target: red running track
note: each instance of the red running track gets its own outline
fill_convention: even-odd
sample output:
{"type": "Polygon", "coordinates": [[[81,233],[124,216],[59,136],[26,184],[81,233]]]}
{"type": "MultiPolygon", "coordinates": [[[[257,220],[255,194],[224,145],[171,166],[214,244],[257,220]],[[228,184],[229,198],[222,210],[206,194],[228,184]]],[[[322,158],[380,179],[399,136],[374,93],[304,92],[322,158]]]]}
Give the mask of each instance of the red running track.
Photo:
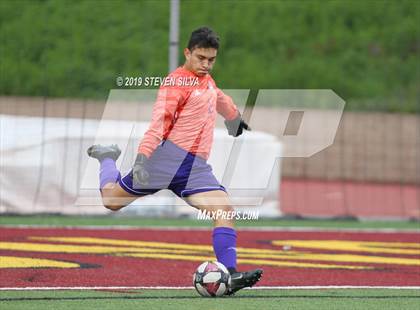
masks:
{"type": "MultiPolygon", "coordinates": [[[[189,261],[162,259],[126,257],[112,253],[105,254],[83,253],[59,253],[32,251],[7,250],[3,245],[0,256],[12,256],[42,258],[71,262],[77,262],[83,265],[83,268],[64,269],[60,268],[0,268],[0,287],[107,286],[191,286],[192,273],[201,261],[189,261]]],[[[264,276],[258,285],[265,286],[305,286],[344,285],[367,286],[420,286],[420,265],[409,265],[363,264],[374,268],[370,270],[301,268],[266,266],[260,265],[264,270],[264,276]]],[[[0,243],[11,242],[15,244],[24,242],[39,243],[39,248],[45,243],[51,242],[31,240],[27,237],[39,236],[68,237],[72,236],[127,240],[166,242],[181,244],[211,245],[211,230],[168,230],[148,229],[112,230],[92,229],[0,228],[0,243]]],[[[238,247],[268,249],[282,251],[279,246],[275,246],[269,241],[276,240],[342,240],[420,243],[420,233],[341,232],[303,231],[253,231],[239,231],[238,247]]],[[[409,258],[419,261],[420,255],[394,254],[381,254],[376,255],[391,257],[409,258]]],[[[240,265],[240,270],[255,269],[257,265],[240,265]]],[[[344,253],[341,251],[321,251],[317,253],[344,253]]],[[[292,250],[309,250],[296,248],[292,250]]],[[[351,253],[363,255],[367,253],[351,253]]]]}

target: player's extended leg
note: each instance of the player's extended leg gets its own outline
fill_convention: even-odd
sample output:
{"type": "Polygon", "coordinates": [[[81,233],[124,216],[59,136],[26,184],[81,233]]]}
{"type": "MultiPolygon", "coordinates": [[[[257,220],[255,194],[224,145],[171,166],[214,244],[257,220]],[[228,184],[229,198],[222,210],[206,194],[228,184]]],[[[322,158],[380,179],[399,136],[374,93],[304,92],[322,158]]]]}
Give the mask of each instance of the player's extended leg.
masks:
{"type": "Polygon", "coordinates": [[[106,208],[111,210],[116,211],[126,206],[138,198],[140,196],[133,195],[125,191],[118,183],[120,177],[120,173],[116,167],[116,161],[121,153],[121,151],[117,145],[104,146],[100,145],[94,145],[88,148],[87,152],[89,156],[98,159],[100,166],[100,171],[99,175],[100,181],[100,189],[103,203],[106,208]]]}
{"type": "Polygon", "coordinates": [[[248,272],[238,272],[236,269],[237,254],[236,253],[236,242],[237,236],[234,227],[234,216],[228,216],[234,211],[227,193],[221,190],[213,190],[215,191],[210,191],[193,194],[185,198],[190,205],[200,210],[210,212],[224,211],[225,217],[221,216],[215,218],[214,222],[213,239],[213,248],[218,261],[225,265],[231,274],[232,283],[228,293],[230,295],[243,288],[247,287],[251,287],[259,281],[262,275],[263,271],[260,269],[253,270],[248,272]]]}

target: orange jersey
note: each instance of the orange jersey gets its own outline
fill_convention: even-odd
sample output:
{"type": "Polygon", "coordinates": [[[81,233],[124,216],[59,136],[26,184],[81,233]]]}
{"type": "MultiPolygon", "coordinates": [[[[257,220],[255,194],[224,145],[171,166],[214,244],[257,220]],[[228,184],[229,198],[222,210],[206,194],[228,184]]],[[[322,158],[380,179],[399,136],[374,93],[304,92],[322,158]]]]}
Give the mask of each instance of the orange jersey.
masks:
{"type": "Polygon", "coordinates": [[[163,140],[168,139],[183,149],[199,156],[206,160],[209,156],[213,140],[213,134],[217,113],[221,114],[225,119],[231,120],[238,116],[238,110],[231,98],[218,89],[212,77],[208,74],[202,77],[198,77],[193,73],[180,66],[165,79],[166,83],[161,86],[158,92],[157,98],[153,108],[152,119],[150,125],[143,138],[137,151],[144,154],[149,157],[163,140]]]}

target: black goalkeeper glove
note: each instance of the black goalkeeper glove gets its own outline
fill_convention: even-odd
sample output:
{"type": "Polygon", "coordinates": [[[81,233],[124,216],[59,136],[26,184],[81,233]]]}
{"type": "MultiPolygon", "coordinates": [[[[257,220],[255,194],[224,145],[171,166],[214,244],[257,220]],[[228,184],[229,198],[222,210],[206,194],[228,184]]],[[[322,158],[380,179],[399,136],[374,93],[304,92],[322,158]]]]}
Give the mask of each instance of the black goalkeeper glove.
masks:
{"type": "Polygon", "coordinates": [[[147,156],[143,154],[139,153],[136,158],[132,171],[133,180],[133,184],[134,188],[139,188],[141,184],[142,185],[148,185],[149,183],[149,179],[150,175],[147,170],[146,171],[145,165],[148,160],[147,156]]]}
{"type": "Polygon", "coordinates": [[[251,129],[247,123],[243,120],[240,114],[234,119],[229,121],[230,120],[225,120],[225,125],[228,131],[228,134],[234,137],[237,137],[243,133],[243,129],[248,130],[250,131],[251,129]]]}

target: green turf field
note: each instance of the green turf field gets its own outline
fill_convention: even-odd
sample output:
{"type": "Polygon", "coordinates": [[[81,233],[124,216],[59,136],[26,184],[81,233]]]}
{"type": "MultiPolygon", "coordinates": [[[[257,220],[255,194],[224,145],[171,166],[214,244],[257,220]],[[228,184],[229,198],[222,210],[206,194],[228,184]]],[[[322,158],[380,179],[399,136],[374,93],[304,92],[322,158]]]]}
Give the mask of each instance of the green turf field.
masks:
{"type": "MultiPolygon", "coordinates": [[[[0,217],[0,225],[46,225],[69,226],[82,226],[86,225],[101,226],[117,225],[120,226],[151,226],[164,227],[168,226],[185,227],[211,227],[213,222],[191,219],[150,218],[115,216],[61,216],[41,215],[33,216],[6,216],[0,217]]],[[[301,219],[297,220],[291,219],[265,219],[250,221],[237,221],[237,227],[298,227],[329,228],[370,229],[401,229],[420,230],[420,222],[416,221],[406,222],[408,221],[368,221],[346,220],[321,220],[301,219]]]]}
{"type": "Polygon", "coordinates": [[[148,290],[124,292],[94,291],[8,291],[0,292],[1,309],[29,309],[33,310],[60,309],[116,309],[120,310],[131,309],[172,309],[193,310],[239,309],[243,310],[248,309],[298,309],[313,310],[330,309],[345,310],[362,309],[366,310],[375,309],[396,309],[401,310],[420,309],[420,292],[415,290],[353,289],[329,290],[251,290],[239,292],[236,297],[212,298],[201,298],[192,290],[148,290]]]}

